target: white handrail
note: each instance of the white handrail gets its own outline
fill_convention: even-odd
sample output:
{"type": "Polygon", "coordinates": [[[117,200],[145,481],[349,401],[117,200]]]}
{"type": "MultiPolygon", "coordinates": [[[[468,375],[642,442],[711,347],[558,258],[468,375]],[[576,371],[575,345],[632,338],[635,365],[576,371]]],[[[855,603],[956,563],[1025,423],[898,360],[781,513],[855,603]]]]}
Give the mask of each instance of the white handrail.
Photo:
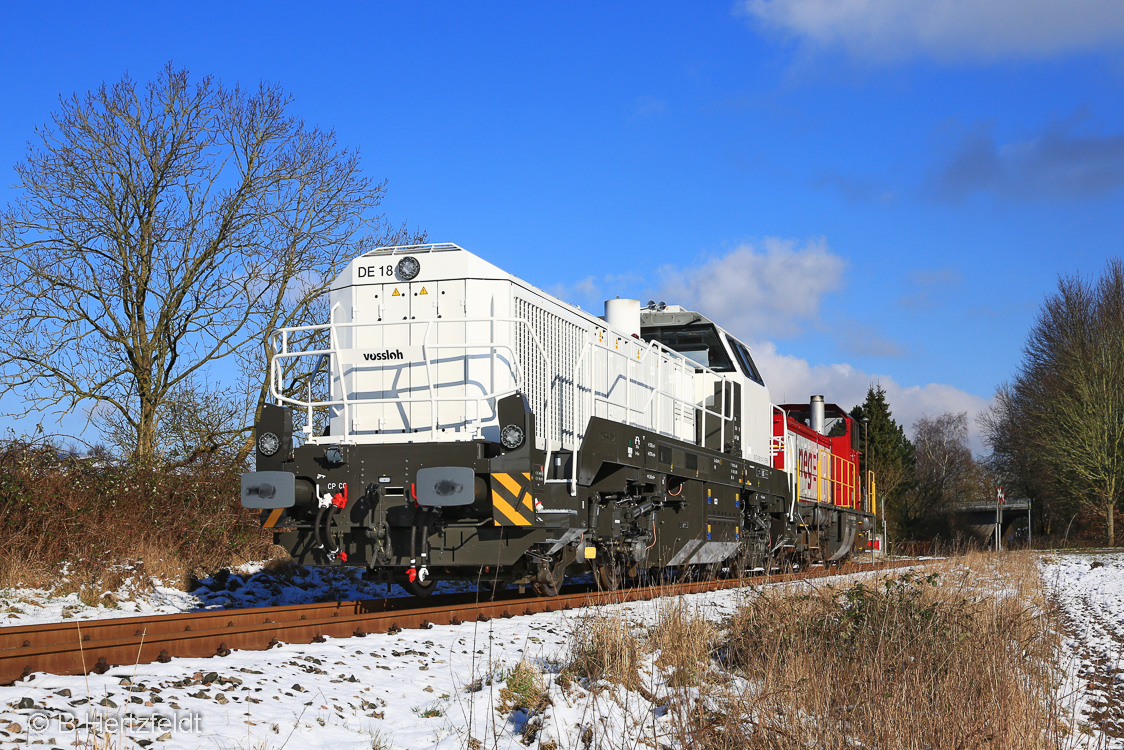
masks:
{"type": "MultiPolygon", "coordinates": [[[[579,374],[585,362],[587,354],[598,348],[609,354],[624,358],[626,362],[624,377],[626,393],[625,408],[625,423],[635,424],[631,414],[649,414],[654,403],[657,411],[652,424],[654,431],[659,432],[658,411],[661,395],[673,403],[683,405],[701,412],[703,416],[701,435],[705,443],[705,415],[709,413],[720,420],[719,445],[724,445],[726,423],[735,421],[737,415],[726,416],[727,385],[734,382],[731,378],[708,367],[699,364],[655,340],[648,341],[638,340],[633,344],[643,352],[634,362],[630,352],[623,352],[604,343],[597,347],[597,338],[602,335],[617,335],[606,329],[591,330],[574,366],[571,379],[574,385],[573,406],[575,424],[581,423],[580,394],[583,388],[579,374]],[[653,386],[632,376],[632,367],[645,362],[652,353],[670,363],[675,361],[682,366],[689,364],[692,375],[702,372],[716,377],[722,384],[718,410],[709,409],[704,400],[701,404],[664,391],[657,377],[653,386]],[[630,396],[633,383],[650,388],[651,393],[642,407],[632,410],[630,396]]],[[[549,451],[544,461],[544,483],[570,483],[570,495],[576,496],[580,445],[575,436],[575,447],[569,479],[549,480],[545,475],[549,468],[549,451]]],[[[589,364],[591,371],[588,378],[589,404],[587,420],[593,416],[597,402],[615,405],[610,399],[597,395],[593,380],[591,357],[589,364]]],[[[632,343],[632,339],[621,339],[632,343]]],[[[661,360],[657,358],[657,369],[661,360]]]]}
{"type": "MultiPolygon", "coordinates": [[[[544,364],[544,374],[553,373],[552,365],[539,337],[527,320],[523,318],[488,317],[484,318],[456,318],[422,321],[425,325],[421,346],[423,362],[426,368],[428,396],[348,399],[343,365],[338,356],[340,351],[338,328],[367,328],[402,324],[397,321],[385,323],[334,323],[290,327],[275,330],[271,336],[280,337],[280,350],[274,353],[271,363],[270,393],[278,403],[287,403],[297,407],[305,406],[308,411],[309,429],[311,429],[313,408],[343,407],[344,429],[341,442],[348,442],[352,430],[348,417],[352,407],[360,405],[411,403],[429,402],[434,430],[437,424],[436,404],[447,402],[474,402],[478,419],[480,402],[501,398],[519,391],[525,384],[525,373],[514,346],[493,341],[440,344],[430,343],[431,334],[440,324],[507,323],[525,326],[534,345],[544,364]],[[490,391],[471,399],[461,396],[440,397],[436,395],[432,372],[430,351],[435,353],[443,349],[486,349],[493,353],[498,349],[510,354],[509,365],[512,369],[516,387],[499,392],[490,391]],[[310,381],[308,402],[284,395],[281,390],[283,381],[281,364],[285,361],[327,354],[334,361],[340,384],[340,398],[313,402],[310,381]],[[325,329],[329,334],[328,348],[289,352],[289,334],[295,332],[315,332],[325,329]]],[[[544,390],[543,402],[545,443],[548,448],[552,426],[552,386],[544,390]]],[[[396,365],[381,364],[373,365],[369,369],[382,369],[396,365]]]]}

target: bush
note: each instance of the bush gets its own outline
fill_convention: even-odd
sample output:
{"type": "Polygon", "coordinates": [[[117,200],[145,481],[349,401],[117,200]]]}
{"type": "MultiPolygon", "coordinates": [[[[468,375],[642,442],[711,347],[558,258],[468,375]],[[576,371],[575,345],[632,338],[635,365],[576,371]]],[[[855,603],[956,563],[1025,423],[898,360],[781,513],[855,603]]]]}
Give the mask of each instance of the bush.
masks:
{"type": "Polygon", "coordinates": [[[240,507],[240,466],[199,466],[164,472],[61,455],[53,447],[15,441],[0,448],[0,531],[6,543],[0,558],[0,586],[57,584],[60,570],[65,570],[65,589],[115,588],[129,578],[135,583],[155,577],[170,585],[185,586],[191,575],[206,573],[230,564],[268,556],[271,544],[253,513],[240,507]]]}

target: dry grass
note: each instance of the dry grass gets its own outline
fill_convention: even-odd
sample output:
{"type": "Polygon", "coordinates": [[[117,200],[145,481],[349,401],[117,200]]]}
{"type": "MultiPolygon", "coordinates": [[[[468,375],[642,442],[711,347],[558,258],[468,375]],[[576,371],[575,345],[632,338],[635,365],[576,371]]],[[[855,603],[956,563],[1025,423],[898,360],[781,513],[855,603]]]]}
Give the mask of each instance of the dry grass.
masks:
{"type": "Polygon", "coordinates": [[[1053,667],[1057,643],[1032,555],[985,556],[976,553],[915,574],[795,596],[774,588],[748,600],[728,624],[721,650],[727,669],[743,679],[702,693],[678,712],[680,739],[705,749],[818,747],[823,748],[881,747],[911,750],[986,748],[990,750],[1057,747],[1058,722],[1053,703],[1053,667]]]}
{"type": "Polygon", "coordinates": [[[631,688],[640,684],[639,671],[642,647],[629,624],[619,612],[611,614],[597,613],[585,616],[576,621],[571,628],[569,648],[571,659],[565,670],[566,676],[592,682],[603,680],[631,688]]]}
{"type": "Polygon", "coordinates": [[[542,670],[522,659],[505,677],[505,684],[500,693],[500,710],[508,712],[519,710],[529,713],[537,712],[543,708],[548,699],[542,670]]]}
{"type": "MultiPolygon", "coordinates": [[[[1057,625],[1031,553],[974,554],[925,567],[922,571],[848,584],[817,583],[815,588],[771,587],[748,594],[733,616],[719,625],[708,621],[705,612],[675,600],[659,604],[655,625],[638,633],[618,615],[596,614],[573,623],[570,664],[564,671],[597,693],[610,682],[646,698],[644,741],[660,746],[726,750],[892,748],[896,750],[1020,750],[1064,747],[1054,690],[1057,677],[1057,625]]],[[[590,747],[618,747],[613,737],[599,737],[590,747]]]]}
{"type": "Polygon", "coordinates": [[[652,652],[660,652],[654,663],[669,673],[668,684],[677,687],[700,684],[710,670],[712,653],[717,646],[719,631],[715,624],[706,618],[705,613],[689,608],[681,599],[659,600],[656,622],[645,635],[644,644],[652,652]]]}
{"type": "Polygon", "coordinates": [[[169,585],[186,586],[191,576],[209,572],[234,563],[268,556],[271,540],[259,530],[256,515],[241,508],[238,495],[240,469],[236,467],[204,466],[172,472],[154,472],[123,466],[99,466],[72,458],[60,458],[52,448],[11,442],[0,449],[0,532],[6,541],[0,555],[0,587],[25,586],[54,587],[62,593],[77,592],[82,599],[98,600],[106,589],[115,589],[129,577],[139,586],[154,577],[169,585]]]}

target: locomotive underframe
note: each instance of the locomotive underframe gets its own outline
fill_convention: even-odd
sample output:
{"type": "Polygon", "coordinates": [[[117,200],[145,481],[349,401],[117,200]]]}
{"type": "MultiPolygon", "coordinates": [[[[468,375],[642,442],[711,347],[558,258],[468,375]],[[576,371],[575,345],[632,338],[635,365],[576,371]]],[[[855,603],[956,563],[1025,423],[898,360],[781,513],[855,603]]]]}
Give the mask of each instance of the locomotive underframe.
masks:
{"type": "Polygon", "coordinates": [[[576,495],[571,495],[572,453],[553,453],[549,470],[543,466],[544,452],[533,448],[534,416],[525,414],[527,438],[516,451],[490,441],[322,446],[296,447],[288,460],[259,460],[259,469],[291,472],[297,479],[296,503],[281,512],[263,510],[262,520],[277,529],[275,538],[301,565],[363,566],[386,578],[407,579],[411,571],[430,580],[452,578],[557,585],[563,573],[581,572],[575,563],[587,563],[607,580],[651,572],[731,569],[738,573],[787,561],[797,564],[841,559],[855,549],[866,549],[865,534],[872,526],[871,514],[838,506],[796,502],[785,471],[597,417],[590,420],[578,458],[576,495]],[[414,483],[418,470],[431,467],[468,467],[475,476],[472,504],[430,509],[416,504],[414,483]]]}

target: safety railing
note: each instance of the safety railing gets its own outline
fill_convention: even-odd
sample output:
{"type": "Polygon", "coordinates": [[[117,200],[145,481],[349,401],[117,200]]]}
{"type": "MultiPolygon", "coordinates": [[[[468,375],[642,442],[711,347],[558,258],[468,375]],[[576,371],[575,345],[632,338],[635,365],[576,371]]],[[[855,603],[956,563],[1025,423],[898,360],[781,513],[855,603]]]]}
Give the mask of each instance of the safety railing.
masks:
{"type": "Polygon", "coordinates": [[[796,504],[799,494],[796,484],[799,467],[797,461],[797,471],[790,471],[788,465],[788,457],[790,453],[790,444],[791,432],[788,428],[788,418],[787,411],[774,403],[771,407],[781,414],[782,419],[780,424],[782,435],[778,436],[774,435],[770,447],[770,458],[775,458],[778,453],[781,457],[781,470],[786,474],[788,489],[792,499],[790,504],[789,517],[790,522],[795,520],[796,504]]]}
{"type": "MultiPolygon", "coordinates": [[[[697,429],[701,443],[705,444],[707,437],[707,415],[718,419],[719,447],[726,446],[727,426],[738,417],[730,412],[734,381],[721,373],[700,365],[655,341],[624,338],[628,344],[623,352],[619,346],[610,347],[606,340],[620,335],[606,329],[595,329],[588,334],[573,370],[573,410],[576,424],[584,426],[595,415],[598,402],[624,410],[626,424],[674,437],[674,431],[661,430],[664,401],[673,409],[678,406],[700,416],[701,422],[697,429]],[[701,403],[695,400],[695,377],[701,373],[713,376],[721,385],[714,409],[708,408],[706,396],[701,403]],[[591,354],[597,352],[606,355],[606,376],[613,372],[608,363],[616,358],[623,366],[606,386],[604,394],[598,394],[593,370],[595,363],[591,354]],[[689,399],[663,390],[659,370],[660,365],[681,368],[680,375],[687,376],[679,385],[692,393],[689,399]],[[646,366],[654,360],[656,374],[651,380],[634,377],[634,369],[646,366]],[[634,386],[647,392],[646,398],[635,406],[632,402],[634,386]],[[614,401],[609,397],[619,384],[624,388],[624,402],[614,401]]],[[[570,495],[576,495],[581,440],[576,440],[570,478],[544,480],[549,483],[569,483],[570,495]]],[[[548,450],[544,464],[549,467],[551,455],[548,450]]]]}
{"type": "MultiPolygon", "coordinates": [[[[355,323],[340,323],[333,321],[338,304],[333,307],[327,324],[281,328],[273,331],[274,351],[271,358],[270,391],[277,403],[290,405],[305,411],[308,420],[304,430],[307,443],[326,442],[314,435],[314,409],[339,410],[343,425],[343,435],[331,435],[330,443],[347,443],[352,441],[352,413],[356,407],[426,403],[430,405],[431,428],[435,430],[438,424],[438,403],[474,404],[474,422],[480,422],[480,406],[518,392],[526,392],[524,368],[513,344],[493,340],[482,342],[460,341],[453,343],[434,343],[432,339],[441,325],[504,324],[526,327],[535,350],[543,362],[543,372],[553,372],[549,358],[537,334],[525,319],[512,317],[454,318],[404,322],[394,321],[355,323]],[[422,327],[421,343],[404,344],[421,348],[421,364],[425,367],[427,395],[422,396],[351,397],[348,392],[345,369],[340,354],[354,347],[341,347],[339,337],[341,330],[357,330],[405,326],[409,331],[422,327]],[[433,373],[443,350],[481,350],[488,350],[490,358],[493,388],[472,397],[465,393],[443,397],[436,392],[442,386],[436,382],[433,373]],[[313,399],[311,376],[307,386],[308,398],[303,400],[286,394],[282,386],[288,363],[310,357],[328,357],[330,374],[339,384],[336,397],[313,399]],[[290,338],[296,334],[314,335],[318,332],[327,332],[328,347],[290,352],[290,338]],[[512,387],[494,391],[495,375],[500,352],[506,353],[512,379],[512,387]]],[[[551,387],[544,390],[542,409],[544,433],[551,435],[551,387]]],[[[369,371],[398,368],[408,363],[381,362],[364,365],[361,369],[369,371]]],[[[464,418],[467,427],[469,420],[466,407],[464,418]]],[[[458,385],[467,387],[467,381],[458,385]]]]}
{"type": "MultiPolygon", "coordinates": [[[[411,425],[418,430],[435,429],[438,423],[438,404],[452,402],[473,404],[473,422],[480,422],[481,406],[517,392],[528,394],[526,367],[520,360],[514,330],[522,326],[543,366],[539,371],[546,379],[541,404],[534,404],[544,434],[544,466],[550,466],[556,441],[552,439],[555,389],[571,386],[574,421],[574,457],[569,478],[544,480],[553,483],[569,483],[570,494],[576,494],[579,452],[587,423],[600,403],[623,411],[625,423],[674,437],[676,420],[673,412],[670,429],[661,429],[665,409],[678,409],[697,425],[698,438],[690,441],[707,444],[708,426],[717,427],[718,446],[725,447],[732,423],[739,416],[732,413],[734,380],[710,368],[703,367],[659,343],[627,338],[624,350],[607,345],[607,339],[618,334],[600,327],[589,331],[567,386],[554,368],[538,333],[525,317],[454,318],[414,321],[334,322],[338,304],[331,309],[329,324],[280,328],[273,332],[270,387],[275,402],[299,408],[306,413],[306,443],[353,443],[353,413],[358,407],[429,403],[430,424],[411,425]],[[421,354],[412,366],[422,365],[426,372],[425,394],[357,398],[347,386],[348,372],[392,369],[411,364],[402,362],[345,363],[340,354],[356,347],[341,346],[341,333],[393,327],[413,333],[421,329],[420,338],[399,344],[420,348],[421,354]],[[441,350],[488,351],[493,378],[490,388],[470,397],[466,391],[451,396],[439,395],[438,390],[451,384],[467,387],[468,383],[438,384],[434,376],[441,350]],[[339,386],[325,398],[314,398],[312,376],[306,385],[307,398],[299,398],[283,387],[285,376],[292,377],[293,363],[303,358],[313,358],[339,386]],[[435,343],[440,326],[470,326],[474,324],[506,324],[512,326],[506,342],[497,340],[435,343]],[[341,417],[342,433],[327,437],[314,435],[314,412],[321,408],[341,417]],[[708,375],[721,385],[713,395],[696,402],[695,378],[700,374],[708,375]],[[510,388],[494,389],[494,376],[502,352],[511,373],[510,388]],[[593,353],[602,354],[607,381],[604,393],[599,393],[593,370],[593,353]],[[291,350],[294,337],[305,339],[326,333],[327,345],[309,349],[291,350]],[[669,380],[670,389],[663,387],[660,370],[663,366],[679,370],[669,380]],[[617,388],[623,388],[623,399],[618,396],[617,388]],[[637,389],[644,395],[634,400],[637,389]],[[655,375],[645,375],[650,366],[655,375]]],[[[467,405],[464,416],[466,426],[470,423],[467,405]]]]}
{"type": "Polygon", "coordinates": [[[828,447],[817,444],[814,468],[808,460],[803,467],[798,458],[793,466],[789,467],[790,441],[793,433],[787,426],[788,417],[784,409],[774,404],[772,408],[782,415],[783,436],[774,435],[770,447],[770,457],[775,460],[777,456],[781,457],[781,470],[786,472],[792,498],[789,516],[794,517],[797,501],[824,503],[851,508],[860,508],[859,470],[854,462],[832,453],[828,447]],[[814,497],[803,496],[796,482],[806,479],[815,486],[814,497]]]}
{"type": "Polygon", "coordinates": [[[868,512],[877,515],[877,506],[876,483],[875,474],[872,470],[868,470],[867,477],[868,512]]]}

